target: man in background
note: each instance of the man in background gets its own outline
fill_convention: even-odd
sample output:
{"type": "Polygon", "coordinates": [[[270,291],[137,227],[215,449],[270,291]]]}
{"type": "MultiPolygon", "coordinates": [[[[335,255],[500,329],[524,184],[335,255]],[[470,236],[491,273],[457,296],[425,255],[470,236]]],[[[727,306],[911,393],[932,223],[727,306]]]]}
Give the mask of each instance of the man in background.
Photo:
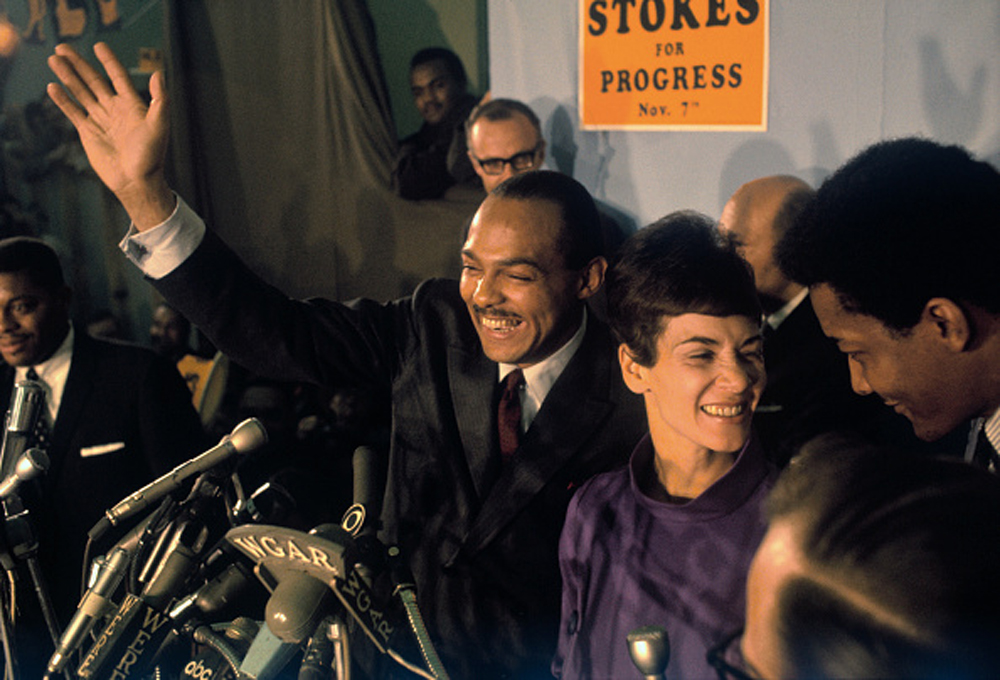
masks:
{"type": "Polygon", "coordinates": [[[877,402],[852,393],[848,369],[834,342],[824,335],[812,307],[807,288],[784,275],[774,258],[777,242],[800,213],[815,191],[807,184],[794,176],[778,175],[756,179],[740,186],[724,207],[718,229],[730,236],[753,269],[758,296],[765,314],[764,335],[764,353],[768,376],[767,384],[754,418],[754,425],[767,455],[782,467],[804,442],[823,432],[848,429],[874,437],[877,402]]]}
{"type": "MultiPolygon", "coordinates": [[[[0,408],[7,412],[15,383],[30,379],[42,384],[46,404],[39,417],[43,425],[29,445],[44,449],[50,460],[49,470],[34,484],[22,485],[22,495],[37,537],[39,563],[61,626],[66,627],[79,602],[83,555],[88,531],[115,503],[205,448],[204,436],[187,387],[175,367],[147,348],[96,339],[69,323],[71,291],[65,284],[56,252],[40,239],[20,237],[0,241],[0,352],[6,365],[0,371],[0,408]]],[[[42,622],[40,605],[30,588],[18,589],[18,606],[27,621],[16,648],[24,677],[40,677],[54,646],[42,622]]],[[[31,583],[26,570],[21,582],[31,583]]]]}
{"type": "Polygon", "coordinates": [[[191,324],[182,314],[165,302],[161,302],[155,308],[149,329],[150,341],[155,350],[175,364],[192,351],[189,344],[191,329],[191,324]]]}
{"type": "Polygon", "coordinates": [[[465,121],[465,134],[468,148],[467,155],[487,194],[508,178],[541,167],[545,158],[546,143],[543,138],[538,117],[527,105],[513,99],[492,99],[477,106],[465,121]]]}
{"type": "Polygon", "coordinates": [[[464,122],[477,100],[467,92],[467,77],[460,59],[450,50],[440,47],[431,47],[420,50],[412,57],[410,65],[410,80],[414,103],[424,122],[418,131],[401,141],[392,177],[394,191],[403,198],[413,200],[441,198],[447,189],[460,181],[473,175],[468,162],[459,152],[462,161],[449,172],[448,159],[453,142],[464,146],[464,122]]]}
{"type": "Polygon", "coordinates": [[[1000,172],[988,163],[974,159],[965,149],[918,138],[903,138],[874,144],[853,158],[826,180],[778,245],[778,262],[788,277],[809,286],[812,303],[823,330],[847,357],[853,389],[861,395],[876,394],[889,406],[910,420],[917,438],[933,443],[973,421],[965,457],[987,469],[999,471],[997,451],[1000,446],[1000,268],[995,264],[1000,245],[1000,172]]]}

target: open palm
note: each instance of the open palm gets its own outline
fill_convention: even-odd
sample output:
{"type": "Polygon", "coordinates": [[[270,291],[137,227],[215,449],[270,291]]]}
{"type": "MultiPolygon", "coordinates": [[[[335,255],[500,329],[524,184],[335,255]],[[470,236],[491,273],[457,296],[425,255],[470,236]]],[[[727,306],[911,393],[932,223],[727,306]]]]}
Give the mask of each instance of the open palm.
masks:
{"type": "Polygon", "coordinates": [[[164,188],[163,169],[169,129],[163,73],[157,71],[150,80],[151,101],[148,106],[134,88],[126,70],[107,45],[98,42],[94,50],[108,77],[103,77],[69,45],[58,45],[48,64],[64,86],[49,84],[48,94],[76,128],[90,163],[100,178],[128,209],[130,200],[150,190],[164,188]]]}

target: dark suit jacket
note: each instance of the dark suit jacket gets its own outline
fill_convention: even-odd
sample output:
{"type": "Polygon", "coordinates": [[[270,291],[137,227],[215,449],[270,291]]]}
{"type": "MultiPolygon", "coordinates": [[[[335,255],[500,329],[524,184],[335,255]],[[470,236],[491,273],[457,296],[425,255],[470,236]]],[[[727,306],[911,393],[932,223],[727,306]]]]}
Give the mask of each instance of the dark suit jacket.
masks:
{"type": "MultiPolygon", "coordinates": [[[[39,559],[63,627],[67,624],[79,601],[82,560],[87,533],[107,509],[132,492],[202,450],[206,442],[186,384],[176,368],[150,350],[136,346],[93,339],[78,329],[75,334],[72,363],[48,449],[50,469],[33,488],[24,488],[23,499],[32,516],[40,546],[39,559]],[[117,451],[82,458],[81,449],[120,442],[125,445],[117,451]]],[[[3,366],[0,406],[6,413],[15,371],[9,366],[3,366]]],[[[20,596],[37,608],[33,595],[26,587],[20,596]]],[[[101,544],[94,546],[94,558],[112,546],[101,544]]]]}
{"type": "Polygon", "coordinates": [[[180,268],[155,284],[162,294],[209,336],[219,349],[258,373],[297,381],[378,386],[392,405],[392,427],[384,522],[384,538],[400,545],[416,577],[419,602],[444,662],[454,677],[546,674],[555,647],[561,589],[557,557],[558,539],[568,501],[576,487],[595,473],[623,465],[647,426],[642,401],[623,386],[608,328],[591,316],[583,344],[548,394],[511,467],[500,471],[494,406],[497,365],[485,356],[455,281],[431,280],[420,285],[412,296],[386,305],[363,299],[343,305],[325,300],[293,301],[258,280],[209,232],[201,246],[180,268]]]}
{"type": "Polygon", "coordinates": [[[754,417],[754,423],[766,455],[779,465],[784,465],[803,443],[819,434],[832,431],[851,431],[868,438],[876,437],[878,414],[884,407],[875,395],[863,397],[852,391],[847,359],[832,340],[824,335],[808,295],[774,332],[766,332],[764,352],[767,375],[767,384],[754,417]]]}

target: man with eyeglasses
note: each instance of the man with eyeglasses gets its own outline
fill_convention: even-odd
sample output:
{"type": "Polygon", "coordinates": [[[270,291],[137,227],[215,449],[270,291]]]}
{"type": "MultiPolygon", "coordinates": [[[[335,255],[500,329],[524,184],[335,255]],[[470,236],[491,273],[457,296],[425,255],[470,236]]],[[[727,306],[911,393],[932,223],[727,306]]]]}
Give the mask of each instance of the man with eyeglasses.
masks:
{"type": "MultiPolygon", "coordinates": [[[[526,172],[540,169],[545,161],[547,144],[543,137],[539,118],[532,109],[522,102],[511,99],[489,99],[488,95],[470,114],[465,124],[467,155],[487,194],[508,179],[526,172]]],[[[633,220],[595,198],[601,226],[605,255],[610,258],[629,235],[637,229],[633,220]]],[[[603,289],[589,300],[590,308],[604,321],[607,317],[603,289]]],[[[455,168],[456,145],[452,146],[449,159],[452,174],[458,177],[455,168]]]]}
{"type": "Polygon", "coordinates": [[[769,528],[751,564],[747,582],[747,609],[744,629],[724,637],[707,655],[722,680],[789,678],[1000,678],[1000,579],[1000,480],[990,473],[957,460],[917,455],[907,449],[877,448],[859,441],[826,435],[807,444],[782,475],[765,504],[769,528]]]}
{"type": "Polygon", "coordinates": [[[529,107],[518,101],[510,99],[494,99],[475,107],[466,122],[466,137],[468,148],[468,156],[487,193],[507,179],[521,173],[540,168],[544,161],[546,145],[542,135],[539,119],[529,107]]]}

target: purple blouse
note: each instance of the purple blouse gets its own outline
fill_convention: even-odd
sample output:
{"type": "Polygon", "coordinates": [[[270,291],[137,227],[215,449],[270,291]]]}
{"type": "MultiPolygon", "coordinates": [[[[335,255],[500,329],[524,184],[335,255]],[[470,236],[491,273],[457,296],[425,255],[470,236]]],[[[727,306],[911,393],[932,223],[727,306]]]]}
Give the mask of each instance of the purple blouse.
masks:
{"type": "Polygon", "coordinates": [[[750,561],[767,528],[761,506],[774,481],[775,473],[765,460],[754,436],[747,442],[731,469],[697,498],[680,506],[653,500],[639,491],[635,474],[651,474],[653,450],[649,434],[634,449],[628,468],[598,475],[582,486],[571,501],[560,540],[559,559],[563,582],[562,607],[558,648],[552,666],[554,676],[568,678],[641,678],[628,653],[626,634],[643,625],[661,625],[668,631],[671,653],[666,675],[671,680],[715,677],[706,660],[706,651],[722,637],[742,625],[745,611],[745,583],[750,561]]]}

